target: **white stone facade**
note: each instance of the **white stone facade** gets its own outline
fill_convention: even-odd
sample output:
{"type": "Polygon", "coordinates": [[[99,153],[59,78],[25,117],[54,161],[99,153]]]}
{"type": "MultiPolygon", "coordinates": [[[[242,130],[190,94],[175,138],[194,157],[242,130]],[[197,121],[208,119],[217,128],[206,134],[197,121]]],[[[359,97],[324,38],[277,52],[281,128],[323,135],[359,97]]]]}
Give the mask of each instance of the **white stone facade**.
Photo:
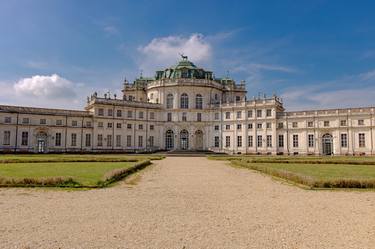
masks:
{"type": "Polygon", "coordinates": [[[233,154],[262,154],[361,155],[373,155],[375,142],[374,123],[375,108],[357,108],[286,112],[279,97],[246,99],[245,83],[237,84],[229,78],[214,78],[212,72],[198,68],[185,58],[177,66],[158,72],[155,78],[140,78],[131,84],[124,82],[123,98],[117,99],[107,96],[100,98],[96,93],[91,96],[84,111],[77,111],[11,106],[0,106],[0,152],[140,152],[162,150],[208,150],[233,154]]]}

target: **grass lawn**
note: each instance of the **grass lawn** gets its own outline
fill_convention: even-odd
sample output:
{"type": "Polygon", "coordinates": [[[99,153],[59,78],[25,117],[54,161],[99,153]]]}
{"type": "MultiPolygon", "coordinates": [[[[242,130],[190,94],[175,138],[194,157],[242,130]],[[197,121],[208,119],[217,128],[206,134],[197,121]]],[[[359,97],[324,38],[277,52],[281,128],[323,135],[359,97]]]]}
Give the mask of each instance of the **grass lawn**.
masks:
{"type": "Polygon", "coordinates": [[[63,163],[20,163],[0,164],[0,176],[7,178],[12,178],[16,179],[29,178],[37,179],[44,178],[53,178],[58,177],[67,178],[71,178],[83,185],[96,185],[98,181],[103,180],[104,175],[111,170],[121,168],[128,168],[134,165],[135,162],[86,162],[65,162],[63,163]]]}
{"type": "Polygon", "coordinates": [[[82,155],[76,154],[48,154],[42,155],[38,154],[36,155],[0,155],[0,185],[5,186],[94,186],[103,186],[118,180],[125,176],[134,172],[148,165],[150,160],[161,160],[163,157],[155,155],[136,155],[114,154],[86,154],[82,155]]]}
{"type": "Polygon", "coordinates": [[[281,178],[289,180],[296,183],[305,185],[314,188],[375,188],[375,157],[305,157],[301,156],[295,157],[282,156],[284,157],[272,156],[267,157],[261,156],[235,156],[233,157],[212,157],[209,159],[223,160],[227,160],[231,161],[233,165],[255,170],[281,178]]]}

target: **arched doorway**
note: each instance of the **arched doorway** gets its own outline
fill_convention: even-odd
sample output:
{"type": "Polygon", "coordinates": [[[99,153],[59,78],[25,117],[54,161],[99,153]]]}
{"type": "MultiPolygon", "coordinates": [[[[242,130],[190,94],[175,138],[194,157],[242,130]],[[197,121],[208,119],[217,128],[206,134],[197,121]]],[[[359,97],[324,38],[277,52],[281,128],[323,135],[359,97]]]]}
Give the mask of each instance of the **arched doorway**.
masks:
{"type": "Polygon", "coordinates": [[[333,153],[333,139],[332,135],[328,134],[324,134],[322,138],[322,149],[323,155],[332,155],[333,153]]]}
{"type": "Polygon", "coordinates": [[[189,135],[188,131],[184,129],[180,133],[180,148],[183,150],[187,150],[189,147],[189,135]]]}
{"type": "Polygon", "coordinates": [[[44,153],[46,152],[47,138],[47,134],[44,132],[39,132],[36,137],[37,139],[37,152],[40,153],[44,153]]]}
{"type": "Polygon", "coordinates": [[[195,149],[198,150],[203,150],[203,132],[201,130],[197,130],[195,133],[195,149]]]}
{"type": "Polygon", "coordinates": [[[170,150],[174,148],[174,134],[172,130],[168,130],[166,133],[166,135],[165,146],[166,150],[170,150]]]}

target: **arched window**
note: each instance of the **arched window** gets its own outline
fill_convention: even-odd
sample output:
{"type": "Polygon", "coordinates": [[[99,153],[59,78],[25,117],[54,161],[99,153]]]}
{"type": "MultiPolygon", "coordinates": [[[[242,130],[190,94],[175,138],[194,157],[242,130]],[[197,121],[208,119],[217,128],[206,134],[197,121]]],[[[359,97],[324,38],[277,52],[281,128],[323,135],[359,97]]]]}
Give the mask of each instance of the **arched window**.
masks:
{"type": "Polygon", "coordinates": [[[201,94],[197,94],[196,97],[196,109],[202,109],[203,105],[203,98],[201,94]]]}
{"type": "Polygon", "coordinates": [[[180,108],[183,109],[188,109],[189,107],[189,102],[188,95],[185,93],[184,92],[181,96],[180,103],[180,108]]]}
{"type": "Polygon", "coordinates": [[[167,97],[166,104],[166,108],[168,109],[172,109],[173,107],[173,94],[168,94],[167,97]]]}

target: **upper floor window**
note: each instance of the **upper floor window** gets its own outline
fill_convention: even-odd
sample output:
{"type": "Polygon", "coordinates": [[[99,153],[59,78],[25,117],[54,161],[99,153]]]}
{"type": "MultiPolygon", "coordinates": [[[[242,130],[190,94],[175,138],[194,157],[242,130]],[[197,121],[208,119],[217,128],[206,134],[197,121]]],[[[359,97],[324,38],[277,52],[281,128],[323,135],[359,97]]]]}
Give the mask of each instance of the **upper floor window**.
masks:
{"type": "Polygon", "coordinates": [[[170,122],[172,121],[172,113],[167,113],[167,121],[170,122]]]}
{"type": "Polygon", "coordinates": [[[364,120],[362,119],[360,120],[358,120],[358,125],[364,125],[364,120]]]}
{"type": "Polygon", "coordinates": [[[345,120],[340,120],[340,126],[347,126],[347,121],[345,120]]]}
{"type": "Polygon", "coordinates": [[[40,123],[41,125],[45,125],[46,123],[46,119],[40,119],[40,123]]]}
{"type": "Polygon", "coordinates": [[[182,115],[182,121],[187,121],[187,116],[186,112],[183,112],[182,115]]]}
{"type": "Polygon", "coordinates": [[[62,120],[56,120],[56,125],[60,126],[61,124],[62,126],[62,120]]]}
{"type": "Polygon", "coordinates": [[[237,119],[240,119],[242,115],[242,111],[238,111],[237,114],[237,119]]]}
{"type": "Polygon", "coordinates": [[[72,126],[76,127],[78,124],[79,123],[75,120],[72,121],[72,126]]]}
{"type": "Polygon", "coordinates": [[[108,116],[113,116],[113,110],[112,109],[109,109],[107,110],[108,116]]]}
{"type": "Polygon", "coordinates": [[[241,98],[240,96],[236,96],[236,102],[238,102],[242,99],[241,98]]]}
{"type": "Polygon", "coordinates": [[[219,120],[219,113],[216,113],[214,114],[215,118],[214,116],[215,120],[219,120]]]}
{"type": "Polygon", "coordinates": [[[104,116],[104,109],[100,108],[98,110],[98,115],[100,116],[104,116]]]}
{"type": "Polygon", "coordinates": [[[197,94],[196,97],[196,109],[202,109],[203,107],[203,98],[201,94],[197,94]]]}
{"type": "Polygon", "coordinates": [[[130,109],[127,113],[127,117],[130,118],[132,118],[132,111],[130,109]]]}
{"type": "Polygon", "coordinates": [[[202,113],[197,113],[197,121],[200,122],[202,121],[202,113]]]}
{"type": "Polygon", "coordinates": [[[155,117],[155,113],[154,112],[150,112],[150,119],[154,119],[155,117]]]}
{"type": "Polygon", "coordinates": [[[138,117],[141,119],[143,119],[144,115],[144,113],[142,111],[138,113],[138,117]]]}
{"type": "Polygon", "coordinates": [[[29,119],[30,118],[23,118],[22,121],[23,124],[28,124],[30,122],[29,119]]]}
{"type": "Polygon", "coordinates": [[[257,117],[262,117],[262,110],[257,110],[257,117]]]}
{"type": "Polygon", "coordinates": [[[292,122],[292,126],[293,128],[297,128],[298,127],[298,123],[296,122],[292,122]]]}
{"type": "Polygon", "coordinates": [[[278,128],[282,129],[284,124],[282,123],[278,123],[278,128]]]}
{"type": "Polygon", "coordinates": [[[267,117],[271,117],[272,115],[272,110],[271,109],[267,109],[266,111],[266,115],[267,117]]]}
{"type": "Polygon", "coordinates": [[[117,110],[117,117],[122,117],[122,111],[121,110],[117,110]]]}
{"type": "Polygon", "coordinates": [[[226,119],[230,119],[230,112],[226,112],[225,117],[226,115],[226,119]]]}
{"type": "Polygon", "coordinates": [[[5,117],[4,122],[5,123],[11,123],[11,117],[5,117]]]}
{"type": "Polygon", "coordinates": [[[329,121],[324,121],[324,127],[329,127],[329,121]]]}
{"type": "Polygon", "coordinates": [[[189,107],[189,102],[188,95],[185,93],[184,92],[181,96],[180,103],[180,108],[183,109],[188,109],[189,107]]]}
{"type": "Polygon", "coordinates": [[[308,121],[307,127],[308,126],[309,127],[313,127],[313,121],[308,121]]]}
{"type": "Polygon", "coordinates": [[[173,94],[168,94],[167,97],[166,104],[166,108],[171,109],[173,108],[173,94]]]}
{"type": "Polygon", "coordinates": [[[251,118],[253,115],[253,111],[252,110],[248,110],[248,118],[251,118]]]}

